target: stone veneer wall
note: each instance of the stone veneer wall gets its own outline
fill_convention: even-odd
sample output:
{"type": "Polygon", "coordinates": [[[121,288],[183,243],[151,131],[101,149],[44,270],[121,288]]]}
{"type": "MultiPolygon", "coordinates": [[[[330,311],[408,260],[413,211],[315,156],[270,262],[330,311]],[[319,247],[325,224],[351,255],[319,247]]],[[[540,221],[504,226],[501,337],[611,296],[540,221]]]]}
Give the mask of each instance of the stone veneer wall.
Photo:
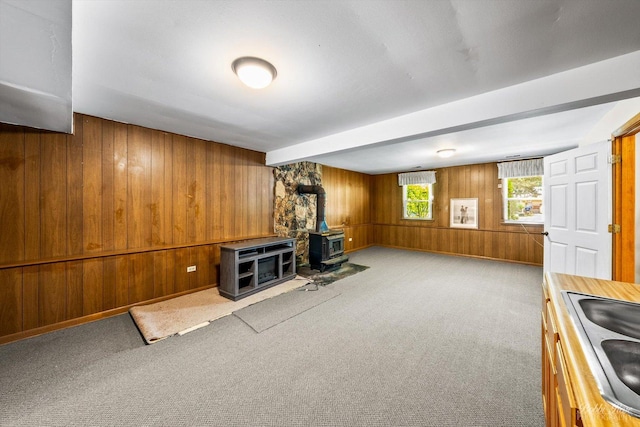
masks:
{"type": "Polygon", "coordinates": [[[298,184],[313,185],[322,185],[322,165],[309,162],[302,162],[274,168],[275,184],[274,211],[274,230],[278,236],[295,238],[297,241],[296,256],[298,264],[308,264],[308,249],[309,239],[308,230],[315,231],[317,206],[316,195],[310,194],[298,194],[297,189],[298,184]]]}

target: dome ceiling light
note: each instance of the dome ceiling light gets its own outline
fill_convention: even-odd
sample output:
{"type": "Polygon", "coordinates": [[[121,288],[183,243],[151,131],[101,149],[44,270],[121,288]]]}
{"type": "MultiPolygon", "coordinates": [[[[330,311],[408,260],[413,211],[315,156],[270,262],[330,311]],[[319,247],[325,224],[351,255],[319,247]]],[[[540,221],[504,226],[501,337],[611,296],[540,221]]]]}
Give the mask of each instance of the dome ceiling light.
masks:
{"type": "Polygon", "coordinates": [[[244,84],[254,89],[261,89],[266,87],[275,79],[277,72],[274,66],[268,62],[262,59],[254,57],[242,57],[233,61],[232,66],[233,71],[244,84]]]}
{"type": "Polygon", "coordinates": [[[454,155],[456,151],[455,149],[450,148],[448,149],[442,149],[437,151],[437,155],[442,158],[446,158],[450,157],[454,155]]]}

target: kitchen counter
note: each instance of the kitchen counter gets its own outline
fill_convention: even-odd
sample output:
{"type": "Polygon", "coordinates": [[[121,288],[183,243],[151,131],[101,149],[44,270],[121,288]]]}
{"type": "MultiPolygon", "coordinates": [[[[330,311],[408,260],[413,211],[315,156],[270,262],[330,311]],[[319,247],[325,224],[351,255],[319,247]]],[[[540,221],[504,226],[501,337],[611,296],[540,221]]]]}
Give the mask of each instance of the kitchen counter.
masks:
{"type": "MultiPolygon", "coordinates": [[[[545,298],[543,310],[543,334],[542,338],[543,350],[543,395],[545,385],[544,381],[545,369],[545,337],[544,328],[551,329],[551,321],[557,331],[558,351],[565,356],[560,356],[566,378],[559,378],[555,383],[567,381],[567,400],[572,402],[575,420],[569,420],[570,416],[566,416],[564,422],[561,415],[559,425],[573,425],[589,427],[624,426],[640,426],[640,419],[632,416],[616,408],[602,398],[589,366],[578,335],[560,292],[565,290],[640,303],[640,285],[555,273],[546,273],[543,285],[545,298]],[[553,319],[548,319],[550,313],[553,319]]],[[[558,397],[558,406],[551,405],[552,410],[562,411],[562,399],[558,397]]],[[[547,424],[553,426],[558,425],[556,418],[547,416],[547,424]]],[[[549,405],[545,400],[546,411],[549,411],[549,405]]],[[[562,397],[562,386],[560,392],[554,393],[562,397]]],[[[546,342],[548,346],[554,347],[553,343],[546,342]]],[[[565,409],[565,414],[571,413],[565,409]]],[[[555,359],[559,357],[555,352],[555,359]]]]}

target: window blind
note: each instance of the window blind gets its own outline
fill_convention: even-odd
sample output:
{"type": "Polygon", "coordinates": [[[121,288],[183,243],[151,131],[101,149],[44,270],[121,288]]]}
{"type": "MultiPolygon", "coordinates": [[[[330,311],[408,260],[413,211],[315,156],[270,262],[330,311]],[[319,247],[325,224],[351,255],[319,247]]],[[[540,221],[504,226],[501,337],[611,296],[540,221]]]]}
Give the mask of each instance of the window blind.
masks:
{"type": "Polygon", "coordinates": [[[498,178],[526,177],[527,176],[538,176],[544,174],[543,160],[542,158],[536,159],[497,163],[498,171],[498,178]]]}
{"type": "Polygon", "coordinates": [[[402,173],[398,174],[398,185],[400,186],[418,184],[432,184],[436,183],[435,171],[421,171],[417,172],[402,173]]]}

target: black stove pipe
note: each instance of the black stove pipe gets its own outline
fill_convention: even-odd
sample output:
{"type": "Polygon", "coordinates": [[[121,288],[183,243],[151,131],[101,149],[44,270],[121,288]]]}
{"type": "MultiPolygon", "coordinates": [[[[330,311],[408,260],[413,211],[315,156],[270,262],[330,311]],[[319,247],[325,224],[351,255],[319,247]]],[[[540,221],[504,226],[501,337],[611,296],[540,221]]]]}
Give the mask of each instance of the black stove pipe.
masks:
{"type": "Polygon", "coordinates": [[[317,212],[316,227],[315,231],[320,233],[329,230],[328,226],[325,220],[326,192],[321,185],[309,185],[299,184],[297,188],[298,193],[301,194],[305,193],[317,195],[317,212]]]}

